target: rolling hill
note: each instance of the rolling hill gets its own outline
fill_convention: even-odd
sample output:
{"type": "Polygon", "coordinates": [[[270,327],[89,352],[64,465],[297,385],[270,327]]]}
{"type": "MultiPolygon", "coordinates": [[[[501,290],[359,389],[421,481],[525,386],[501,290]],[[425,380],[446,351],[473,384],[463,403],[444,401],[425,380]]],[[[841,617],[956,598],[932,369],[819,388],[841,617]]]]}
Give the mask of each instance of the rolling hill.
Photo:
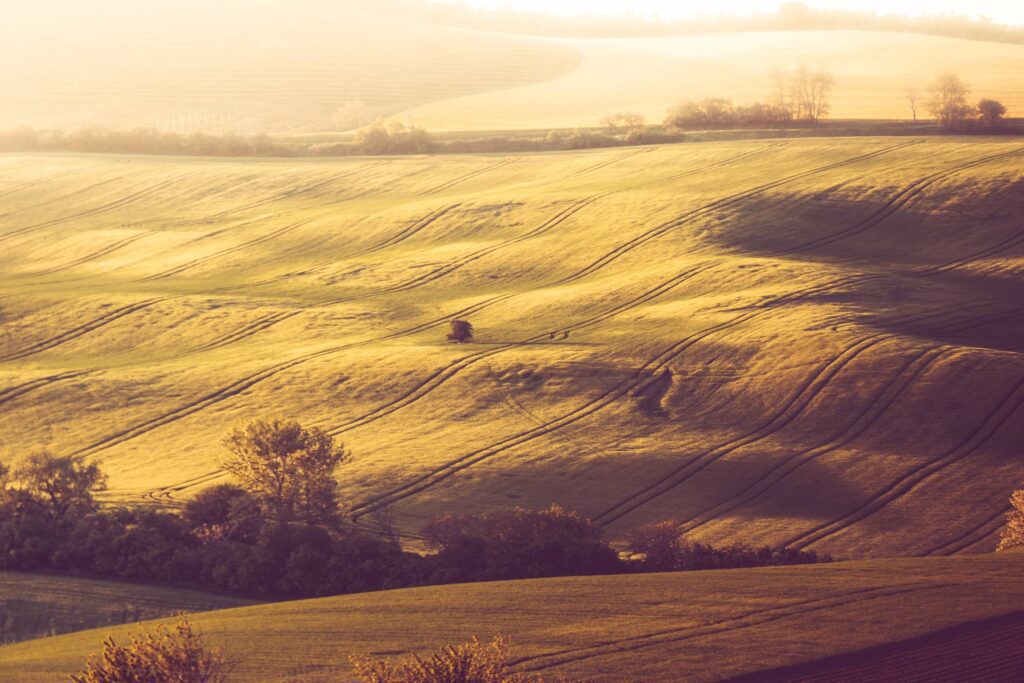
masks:
{"type": "Polygon", "coordinates": [[[76,631],[163,617],[181,612],[194,612],[248,605],[252,601],[189,590],[125,583],[12,572],[0,572],[0,644],[76,631]]]}
{"type": "MultiPolygon", "coordinates": [[[[915,637],[966,622],[1020,614],[1024,607],[1020,578],[1024,556],[1017,554],[847,563],[799,567],[551,579],[442,586],[262,605],[193,615],[193,624],[237,663],[233,673],[238,680],[277,681],[297,676],[345,674],[351,654],[394,655],[500,633],[512,638],[517,669],[546,674],[566,673],[573,680],[708,681],[812,660],[915,637]]],[[[109,635],[119,639],[137,627],[116,627],[0,647],[0,678],[22,681],[51,681],[73,672],[109,635]]],[[[1009,671],[1020,662],[1020,630],[1009,631],[1000,622],[970,632],[1006,635],[974,649],[975,659],[959,664],[971,673],[1009,671]]],[[[911,672],[931,671],[927,659],[889,662],[909,666],[911,672]]]]}
{"type": "Polygon", "coordinates": [[[100,462],[111,478],[111,501],[175,506],[206,484],[222,481],[219,438],[237,422],[267,414],[291,416],[336,435],[355,455],[340,477],[343,496],[357,522],[388,506],[409,535],[433,514],[517,505],[543,508],[555,501],[596,520],[613,540],[640,523],[673,517],[693,539],[783,544],[851,558],[991,551],[1012,489],[1024,482],[1024,322],[1022,318],[1024,144],[974,137],[920,140],[876,138],[732,142],[513,156],[388,157],[339,160],[235,160],[58,155],[0,156],[0,428],[5,436],[0,460],[39,447],[100,462]],[[452,318],[468,318],[477,328],[477,343],[462,346],[443,341],[452,318]]]}
{"type": "Polygon", "coordinates": [[[551,38],[443,26],[409,16],[400,5],[316,0],[226,0],[213,4],[192,0],[137,2],[113,0],[89,4],[44,0],[9,8],[0,29],[7,56],[0,64],[0,129],[22,126],[71,129],[92,125],[120,128],[151,127],[183,134],[194,131],[287,134],[347,130],[387,115],[437,131],[475,131],[593,126],[605,115],[635,110],[660,123],[668,108],[690,98],[729,97],[742,104],[770,97],[772,71],[804,65],[829,68],[837,77],[831,116],[841,118],[911,118],[904,92],[910,86],[923,90],[942,71],[955,71],[974,87],[974,97],[998,97],[1019,117],[1024,106],[1024,90],[1019,77],[1024,64],[1024,46],[890,32],[834,31],[728,33],[650,38],[609,39],[551,38]]]}
{"type": "MultiPolygon", "coordinates": [[[[1024,47],[932,36],[854,31],[707,34],[675,37],[563,41],[581,55],[578,67],[558,78],[505,90],[446,99],[416,107],[401,116],[431,130],[491,130],[594,126],[606,115],[626,110],[644,114],[650,122],[661,123],[670,108],[684,101],[716,97],[730,98],[740,105],[768,99],[772,93],[772,73],[777,70],[792,70],[802,65],[828,68],[837,80],[832,98],[831,117],[843,119],[911,119],[911,109],[906,98],[907,88],[918,88],[925,103],[928,85],[942,72],[955,72],[973,87],[972,104],[982,97],[995,97],[1004,103],[1015,117],[1024,114],[1024,85],[1018,76],[1024,68],[1024,47]]],[[[922,103],[917,116],[930,117],[922,103]]]]}

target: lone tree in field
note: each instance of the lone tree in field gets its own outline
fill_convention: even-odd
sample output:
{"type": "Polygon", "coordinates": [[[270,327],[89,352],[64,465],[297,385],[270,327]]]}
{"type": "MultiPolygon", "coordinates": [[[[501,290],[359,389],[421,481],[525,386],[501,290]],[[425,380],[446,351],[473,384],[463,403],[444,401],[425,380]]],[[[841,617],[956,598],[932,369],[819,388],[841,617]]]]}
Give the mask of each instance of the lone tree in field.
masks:
{"type": "Polygon", "coordinates": [[[105,641],[102,654],[96,657],[90,657],[84,670],[70,678],[75,683],[153,683],[165,681],[179,683],[220,683],[227,680],[228,667],[222,655],[206,647],[201,636],[195,633],[188,619],[182,617],[174,627],[173,631],[162,625],[146,635],[132,637],[128,645],[119,645],[111,638],[105,641]]]}
{"type": "Polygon", "coordinates": [[[920,90],[916,88],[907,87],[904,92],[906,98],[910,106],[912,114],[912,119],[915,123],[918,119],[918,107],[920,100],[920,90]]]}
{"type": "MultiPolygon", "coordinates": [[[[14,469],[11,477],[14,485],[5,495],[10,497],[21,507],[34,506],[57,520],[73,512],[92,512],[97,506],[94,495],[106,489],[106,477],[96,464],[86,464],[69,456],[57,456],[46,451],[29,455],[22,464],[14,469]]],[[[0,470],[0,484],[4,484],[4,472],[0,470]]]]}
{"type": "Polygon", "coordinates": [[[340,511],[334,470],[350,459],[350,454],[328,434],[317,428],[306,429],[294,420],[255,420],[228,434],[222,442],[230,454],[222,462],[222,467],[237,479],[240,485],[259,500],[265,511],[273,515],[281,522],[302,521],[308,524],[329,524],[336,520],[340,511]]]}
{"type": "Polygon", "coordinates": [[[448,341],[459,343],[467,343],[472,341],[474,332],[473,326],[469,321],[461,320],[452,320],[450,323],[450,331],[447,337],[448,341]]]}
{"type": "Polygon", "coordinates": [[[947,73],[938,77],[929,89],[930,95],[928,106],[929,110],[943,129],[954,129],[962,126],[971,115],[973,110],[967,103],[967,97],[970,92],[969,87],[956,75],[952,73],[947,73]]]}
{"type": "Polygon", "coordinates": [[[979,101],[977,106],[978,118],[988,127],[994,129],[1001,127],[1003,123],[1003,118],[1007,112],[1006,108],[1001,102],[991,99],[986,98],[979,101]]]}
{"type": "Polygon", "coordinates": [[[1024,489],[1013,492],[1011,498],[1011,504],[1013,508],[1007,515],[1007,524],[1001,533],[1000,540],[997,550],[1008,550],[1014,548],[1024,548],[1024,489]]]}

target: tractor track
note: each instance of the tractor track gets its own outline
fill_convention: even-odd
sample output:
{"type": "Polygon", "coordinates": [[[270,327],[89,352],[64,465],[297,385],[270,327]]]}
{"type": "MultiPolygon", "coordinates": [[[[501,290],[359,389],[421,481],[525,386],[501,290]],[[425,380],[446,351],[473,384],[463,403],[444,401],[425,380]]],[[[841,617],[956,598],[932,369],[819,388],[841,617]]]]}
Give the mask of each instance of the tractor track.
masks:
{"type": "Polygon", "coordinates": [[[532,672],[603,656],[615,655],[694,639],[699,637],[715,635],[769,624],[791,617],[800,617],[874,600],[951,587],[958,585],[953,583],[921,583],[894,586],[873,587],[834,593],[821,597],[799,600],[788,604],[751,610],[736,616],[722,618],[698,625],[663,630],[626,638],[600,641],[594,644],[516,659],[509,663],[525,671],[532,672]]]}
{"type": "Polygon", "coordinates": [[[867,518],[903,496],[936,473],[964,459],[982,447],[990,439],[1024,407],[1024,379],[1021,379],[999,400],[975,429],[955,446],[937,456],[910,469],[842,517],[815,526],[808,530],[787,539],[782,546],[797,549],[801,549],[832,536],[867,518]]]}
{"type": "Polygon", "coordinates": [[[455,187],[472,179],[490,172],[498,170],[518,161],[518,158],[508,158],[483,168],[459,176],[446,182],[424,191],[416,195],[422,197],[435,195],[455,187]]]}
{"type": "Polygon", "coordinates": [[[93,373],[93,371],[69,371],[32,380],[19,385],[0,390],[0,405],[5,404],[19,397],[36,390],[56,383],[85,376],[93,373]]]}

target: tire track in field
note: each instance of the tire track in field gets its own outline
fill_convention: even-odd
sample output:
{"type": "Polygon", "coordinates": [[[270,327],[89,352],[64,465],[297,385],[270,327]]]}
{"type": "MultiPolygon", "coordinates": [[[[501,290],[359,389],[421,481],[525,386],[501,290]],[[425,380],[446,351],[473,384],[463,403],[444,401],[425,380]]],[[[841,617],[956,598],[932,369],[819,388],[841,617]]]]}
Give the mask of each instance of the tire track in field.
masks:
{"type": "Polygon", "coordinates": [[[848,445],[869,431],[894,403],[928,370],[953,352],[950,348],[933,347],[914,355],[900,367],[896,374],[871,398],[842,432],[823,444],[797,452],[777,462],[763,475],[727,500],[699,512],[680,524],[680,533],[689,533],[739,508],[752,503],[764,497],[796,470],[824,455],[848,445]]]}
{"type": "Polygon", "coordinates": [[[216,220],[228,216],[264,206],[270,203],[280,201],[318,189],[331,183],[366,171],[378,165],[370,163],[339,174],[331,174],[310,184],[305,184],[249,203],[208,216],[206,220],[216,220]]]}
{"type": "Polygon", "coordinates": [[[897,335],[876,333],[856,339],[819,367],[800,385],[795,393],[764,423],[744,434],[717,445],[699,454],[661,480],[622,500],[594,516],[592,520],[603,526],[611,523],[681,485],[700,472],[735,451],[768,438],[782,430],[799,417],[824,390],[834,378],[866,352],[886,342],[898,339],[897,335]]]}
{"type": "Polygon", "coordinates": [[[989,516],[985,520],[953,538],[924,552],[923,556],[951,556],[981,542],[1002,529],[1006,522],[1006,515],[1014,509],[1008,503],[994,515],[989,516]]]}
{"type": "Polygon", "coordinates": [[[226,386],[222,387],[160,415],[100,439],[71,453],[74,457],[86,457],[144,434],[156,428],[175,421],[239,394],[257,384],[297,365],[344,350],[410,335],[446,324],[454,317],[471,315],[489,306],[500,303],[510,296],[506,294],[485,300],[446,316],[423,323],[407,329],[363,341],[340,345],[305,354],[277,363],[245,376],[226,386]]]}
{"type": "MultiPolygon", "coordinates": [[[[525,341],[509,344],[497,349],[491,349],[465,357],[443,367],[398,398],[342,425],[330,427],[326,430],[334,436],[390,414],[421,398],[458,372],[497,353],[547,339],[560,333],[587,328],[660,296],[698,275],[721,264],[719,259],[685,271],[641,294],[608,310],[564,328],[539,334],[525,341]]],[[[194,482],[183,482],[157,491],[152,495],[170,495],[223,476],[221,469],[204,475],[194,482]]],[[[458,316],[481,310],[485,307],[506,301],[519,294],[507,294],[496,300],[489,300],[469,309],[453,314],[458,316]]],[[[447,317],[434,322],[441,324],[451,319],[447,317]]],[[[336,349],[352,348],[348,345],[336,349]]]]}
{"type": "Polygon", "coordinates": [[[590,327],[619,314],[626,312],[665,294],[702,273],[721,264],[721,260],[704,263],[685,271],[629,300],[589,318],[557,329],[545,331],[525,339],[480,351],[458,359],[437,370],[398,397],[358,417],[326,429],[328,434],[335,436],[388,416],[418,401],[466,369],[497,354],[552,339],[558,334],[562,335],[590,327]]]}
{"type": "Polygon", "coordinates": [[[682,642],[696,638],[741,630],[773,623],[788,618],[795,618],[884,598],[891,598],[925,591],[942,589],[962,585],[953,583],[917,583],[893,586],[872,587],[833,593],[821,597],[799,600],[787,604],[751,610],[735,616],[722,618],[698,625],[667,629],[625,638],[601,641],[580,647],[567,648],[559,651],[514,659],[510,664],[530,673],[598,657],[613,655],[682,642]]]}
{"type": "MultiPolygon", "coordinates": [[[[301,309],[270,314],[211,341],[196,349],[196,351],[212,350],[244,339],[308,310],[324,306],[334,305],[413,289],[441,278],[476,260],[507,246],[541,235],[553,229],[573,215],[593,203],[610,195],[631,191],[651,185],[677,180],[704,172],[708,170],[767,153],[781,145],[768,145],[763,148],[739,154],[711,164],[619,190],[595,194],[577,201],[530,232],[471,253],[430,272],[394,286],[363,294],[327,300],[301,309]]],[[[276,281],[290,276],[285,275],[270,281],[276,281]]]]}
{"type": "Polygon", "coordinates": [[[168,278],[190,270],[212,260],[239,252],[265,243],[288,234],[321,218],[319,216],[306,219],[284,226],[264,235],[231,247],[220,250],[173,267],[163,272],[143,277],[138,281],[151,281],[168,278]]]}
{"type": "MultiPolygon", "coordinates": [[[[105,165],[102,163],[98,163],[60,172],[38,179],[24,182],[0,192],[0,197],[3,197],[15,194],[27,188],[36,187],[47,184],[65,177],[75,175],[105,165]]],[[[0,219],[16,213],[35,209],[74,195],[84,190],[80,189],[68,194],[45,202],[11,212],[0,214],[0,219]]]]}
{"type": "Polygon", "coordinates": [[[1024,150],[989,155],[942,170],[915,181],[890,198],[871,215],[859,222],[840,231],[793,246],[762,253],[766,255],[796,254],[831,244],[862,233],[878,225],[895,213],[901,210],[933,185],[954,175],[997,161],[1001,161],[1021,155],[1024,150]]]}
{"type": "MultiPolygon", "coordinates": [[[[918,378],[937,363],[957,351],[955,347],[933,346],[912,356],[889,382],[868,402],[850,425],[838,435],[824,444],[800,451],[777,463],[760,478],[729,499],[704,510],[680,524],[683,532],[690,532],[727,513],[760,497],[796,469],[813,460],[847,444],[866,433],[918,378]]],[[[677,468],[667,476],[626,497],[591,518],[602,526],[609,525],[683,484],[694,475],[735,450],[756,443],[779,430],[774,430],[763,436],[758,436],[751,441],[745,439],[772,425],[770,421],[752,432],[720,443],[677,468]],[[708,462],[701,461],[708,457],[713,458],[708,462]]],[[[948,309],[941,309],[910,318],[900,318],[904,322],[921,322],[927,320],[948,318],[948,309]]],[[[901,335],[884,333],[876,336],[882,343],[901,339],[901,335]]],[[[990,319],[974,320],[974,325],[987,324],[990,319]]]]}
{"type": "Polygon", "coordinates": [[[195,174],[190,172],[177,177],[160,181],[145,188],[97,207],[85,210],[59,218],[46,221],[23,227],[10,232],[0,234],[0,243],[34,231],[80,219],[107,213],[153,195],[195,174]]]}
{"type": "Polygon", "coordinates": [[[60,382],[92,374],[94,371],[69,371],[36,379],[25,383],[0,390],[0,406],[21,396],[41,388],[60,382]]]}
{"type": "Polygon", "coordinates": [[[624,242],[582,269],[555,283],[559,285],[575,281],[602,269],[635,249],[694,220],[706,217],[716,212],[743,202],[777,188],[801,180],[879,157],[921,143],[912,141],[887,147],[798,173],[733,194],[713,201],[654,227],[624,242]]]}
{"type": "Polygon", "coordinates": [[[149,308],[157,304],[178,297],[165,296],[148,299],[114,309],[84,324],[75,327],[58,335],[35,343],[6,355],[0,355],[0,362],[18,360],[57,347],[129,315],[149,308]]]}
{"type": "Polygon", "coordinates": [[[920,483],[946,468],[966,458],[982,447],[1024,407],[1024,379],[1021,379],[999,400],[977,427],[954,447],[945,451],[938,456],[912,468],[861,503],[844,516],[815,526],[808,530],[787,539],[782,545],[790,548],[801,549],[832,536],[872,515],[917,487],[920,483]]]}
{"type": "Polygon", "coordinates": [[[153,234],[153,231],[147,231],[124,238],[96,251],[74,260],[63,264],[42,270],[34,271],[27,274],[33,276],[40,276],[52,274],[76,267],[108,255],[118,250],[153,234]]]}
{"type": "Polygon", "coordinates": [[[498,170],[518,161],[518,158],[508,158],[486,167],[459,176],[446,182],[424,191],[416,195],[421,197],[434,195],[453,188],[463,183],[482,175],[498,170]]]}
{"type": "Polygon", "coordinates": [[[611,159],[605,160],[596,164],[566,176],[567,179],[577,178],[606,168],[631,159],[639,155],[653,151],[651,148],[644,148],[618,155],[611,159]]]}

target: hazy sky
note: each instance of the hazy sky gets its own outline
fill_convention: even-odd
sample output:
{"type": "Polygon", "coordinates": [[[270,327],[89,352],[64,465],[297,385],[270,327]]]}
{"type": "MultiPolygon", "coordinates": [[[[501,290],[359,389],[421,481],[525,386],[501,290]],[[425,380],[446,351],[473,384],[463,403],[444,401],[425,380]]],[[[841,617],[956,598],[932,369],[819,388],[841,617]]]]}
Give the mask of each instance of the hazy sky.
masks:
{"type": "MultiPolygon", "coordinates": [[[[511,7],[525,10],[551,12],[561,14],[620,14],[630,12],[638,14],[659,15],[665,18],[691,17],[700,15],[732,13],[772,12],[780,4],[777,0],[714,0],[696,1],[674,0],[461,0],[471,5],[486,7],[511,7]]],[[[931,0],[887,0],[883,2],[868,0],[806,0],[803,4],[818,8],[829,8],[903,14],[907,15],[964,14],[975,17],[987,16],[998,23],[1024,25],[1024,3],[1019,0],[931,0]]],[[[456,0],[441,0],[451,2],[456,0]]]]}

